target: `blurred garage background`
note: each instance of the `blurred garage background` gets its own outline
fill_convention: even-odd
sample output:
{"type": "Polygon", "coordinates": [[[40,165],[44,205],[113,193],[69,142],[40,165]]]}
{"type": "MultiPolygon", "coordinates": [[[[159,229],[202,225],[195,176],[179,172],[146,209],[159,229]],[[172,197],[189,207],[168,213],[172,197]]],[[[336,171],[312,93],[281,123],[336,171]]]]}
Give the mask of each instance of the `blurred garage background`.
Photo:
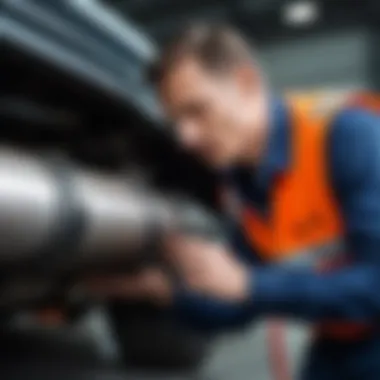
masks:
{"type": "MultiPolygon", "coordinates": [[[[121,173],[147,166],[145,173],[157,186],[190,194],[212,208],[216,208],[213,199],[214,184],[212,174],[192,159],[179,152],[167,136],[153,92],[144,81],[144,68],[161,46],[184,23],[196,20],[218,21],[235,25],[258,47],[273,86],[278,90],[299,89],[313,90],[325,88],[339,91],[349,89],[380,89],[380,2],[376,0],[52,0],[1,0],[0,5],[0,31],[2,52],[0,62],[2,86],[1,90],[0,119],[5,126],[1,136],[3,142],[16,141],[19,145],[60,152],[79,162],[113,170],[121,173]],[[132,169],[128,162],[138,162],[132,169]]],[[[68,328],[55,330],[36,327],[30,315],[22,313],[13,319],[14,325],[28,330],[28,334],[5,335],[2,355],[7,358],[6,372],[13,374],[8,378],[49,379],[130,379],[289,380],[284,369],[278,376],[278,366],[297,368],[304,349],[305,328],[294,326],[289,335],[275,338],[276,347],[284,346],[284,338],[290,346],[286,359],[281,353],[274,358],[268,343],[267,331],[260,323],[247,330],[211,337],[181,330],[164,311],[145,305],[112,304],[93,308],[68,328]]]]}
{"type": "Polygon", "coordinates": [[[322,0],[316,1],[276,0],[153,0],[108,0],[108,5],[138,24],[147,35],[159,44],[168,39],[174,31],[190,20],[207,20],[230,23],[236,26],[261,49],[262,57],[276,87],[344,86],[376,87],[379,81],[376,68],[378,61],[378,26],[380,4],[375,0],[322,0]]]}

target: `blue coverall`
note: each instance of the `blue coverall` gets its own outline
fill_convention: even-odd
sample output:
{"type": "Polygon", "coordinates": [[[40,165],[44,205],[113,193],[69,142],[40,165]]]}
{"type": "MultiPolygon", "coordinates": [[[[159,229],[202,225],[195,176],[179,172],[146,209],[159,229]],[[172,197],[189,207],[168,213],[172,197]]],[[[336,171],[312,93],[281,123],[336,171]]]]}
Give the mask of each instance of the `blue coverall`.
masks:
{"type": "MultiPolygon", "coordinates": [[[[331,182],[341,209],[346,228],[345,242],[352,262],[349,267],[324,275],[301,269],[290,270],[260,262],[256,253],[246,242],[239,226],[235,226],[231,240],[235,253],[253,267],[251,297],[245,305],[228,304],[203,297],[185,290],[178,291],[174,308],[179,318],[195,327],[208,331],[239,326],[259,316],[282,316],[312,322],[326,319],[368,322],[376,326],[373,334],[360,340],[344,342],[320,338],[312,345],[301,379],[314,380],[380,380],[380,332],[378,332],[380,311],[380,117],[364,109],[350,108],[340,112],[331,124],[327,155],[331,182]]],[[[270,136],[265,156],[257,168],[235,168],[224,175],[240,196],[261,211],[266,212],[269,191],[275,174],[281,173],[289,164],[289,118],[287,106],[282,100],[276,99],[272,104],[270,136]]]]}

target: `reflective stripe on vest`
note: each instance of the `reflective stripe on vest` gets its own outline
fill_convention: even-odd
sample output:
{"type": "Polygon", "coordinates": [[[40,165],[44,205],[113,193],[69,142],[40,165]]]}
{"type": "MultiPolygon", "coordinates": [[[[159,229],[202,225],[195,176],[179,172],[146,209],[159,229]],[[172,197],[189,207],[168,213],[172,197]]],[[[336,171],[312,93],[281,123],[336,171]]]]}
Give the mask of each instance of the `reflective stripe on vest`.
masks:
{"type": "Polygon", "coordinates": [[[345,254],[344,245],[342,239],[337,240],[320,244],[295,252],[288,252],[281,254],[286,258],[275,264],[292,268],[296,268],[319,269],[323,270],[332,265],[340,263],[346,260],[347,258],[345,254]]]}

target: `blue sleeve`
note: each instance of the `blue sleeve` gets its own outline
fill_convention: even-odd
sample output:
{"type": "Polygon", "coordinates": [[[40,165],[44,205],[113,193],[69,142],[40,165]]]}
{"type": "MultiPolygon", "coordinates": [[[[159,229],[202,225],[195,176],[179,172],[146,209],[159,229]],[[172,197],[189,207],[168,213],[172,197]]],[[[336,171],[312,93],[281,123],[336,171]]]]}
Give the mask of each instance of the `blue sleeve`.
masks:
{"type": "Polygon", "coordinates": [[[380,117],[361,110],[346,110],[335,120],[330,137],[329,154],[332,181],[341,207],[346,226],[346,237],[347,247],[353,261],[349,267],[327,274],[320,274],[300,270],[286,270],[282,268],[261,268],[252,274],[252,290],[251,301],[258,313],[290,316],[306,320],[337,319],[355,321],[371,321],[379,318],[380,312],[380,141],[380,117]]]}
{"type": "Polygon", "coordinates": [[[219,301],[215,299],[208,298],[199,294],[184,290],[178,290],[174,300],[174,313],[178,321],[194,329],[210,333],[215,333],[221,330],[231,330],[238,327],[240,328],[251,321],[252,314],[249,309],[250,305],[243,305],[219,301]]]}

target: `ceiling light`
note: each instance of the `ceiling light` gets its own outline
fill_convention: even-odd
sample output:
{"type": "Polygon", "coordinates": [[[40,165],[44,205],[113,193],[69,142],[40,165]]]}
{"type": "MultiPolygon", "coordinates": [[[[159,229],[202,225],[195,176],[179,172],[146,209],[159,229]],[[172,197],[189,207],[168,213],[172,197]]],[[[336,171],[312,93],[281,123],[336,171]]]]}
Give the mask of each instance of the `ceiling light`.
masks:
{"type": "Polygon", "coordinates": [[[289,26],[298,27],[309,26],[315,23],[319,19],[320,15],[320,10],[316,2],[304,0],[305,1],[298,1],[290,3],[284,6],[283,11],[282,17],[284,22],[289,26]]]}

